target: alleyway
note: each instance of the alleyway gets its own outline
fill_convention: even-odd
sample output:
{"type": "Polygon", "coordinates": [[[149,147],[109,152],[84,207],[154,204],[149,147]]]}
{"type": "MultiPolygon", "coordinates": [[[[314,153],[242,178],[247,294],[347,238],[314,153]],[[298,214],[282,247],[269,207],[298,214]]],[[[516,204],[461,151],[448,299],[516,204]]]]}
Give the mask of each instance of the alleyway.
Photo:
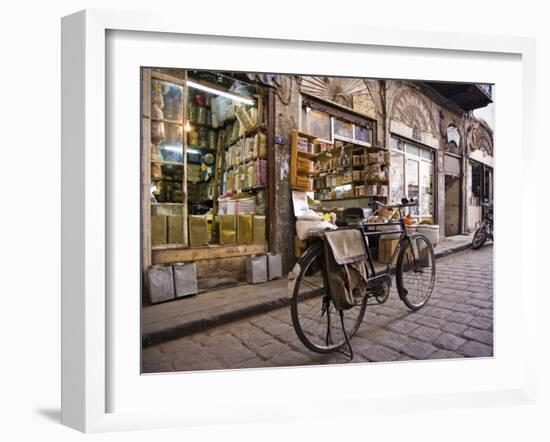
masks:
{"type": "MultiPolygon", "coordinates": [[[[437,281],[432,297],[426,307],[417,312],[410,312],[399,299],[394,287],[389,299],[384,305],[368,307],[362,326],[352,340],[355,357],[353,362],[385,361],[493,356],[493,249],[491,244],[477,251],[467,250],[437,259],[437,281]]],[[[245,368],[347,363],[348,359],[341,354],[321,355],[308,351],[298,339],[292,326],[289,307],[285,307],[268,313],[147,348],[143,350],[143,372],[148,373],[210,369],[245,368]]]]}

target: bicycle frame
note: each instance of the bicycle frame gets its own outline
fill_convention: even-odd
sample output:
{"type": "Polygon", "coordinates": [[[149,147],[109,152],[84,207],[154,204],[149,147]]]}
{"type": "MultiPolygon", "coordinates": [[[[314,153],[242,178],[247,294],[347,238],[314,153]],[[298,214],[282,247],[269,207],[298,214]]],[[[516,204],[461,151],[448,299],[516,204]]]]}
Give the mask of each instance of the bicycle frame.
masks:
{"type": "Polygon", "coordinates": [[[392,267],[392,263],[397,256],[407,241],[411,246],[411,250],[413,250],[411,239],[412,235],[407,230],[402,211],[402,207],[398,207],[399,213],[399,220],[394,222],[382,223],[362,223],[359,227],[362,231],[365,249],[367,250],[368,264],[367,269],[369,273],[369,279],[384,274],[390,274],[392,267]],[[399,241],[390,258],[384,271],[376,272],[374,265],[374,261],[368,243],[368,238],[371,237],[379,238],[385,235],[393,235],[398,233],[400,234],[399,241]],[[380,227],[395,226],[400,228],[398,230],[384,231],[369,231],[368,228],[373,227],[380,227]]]}

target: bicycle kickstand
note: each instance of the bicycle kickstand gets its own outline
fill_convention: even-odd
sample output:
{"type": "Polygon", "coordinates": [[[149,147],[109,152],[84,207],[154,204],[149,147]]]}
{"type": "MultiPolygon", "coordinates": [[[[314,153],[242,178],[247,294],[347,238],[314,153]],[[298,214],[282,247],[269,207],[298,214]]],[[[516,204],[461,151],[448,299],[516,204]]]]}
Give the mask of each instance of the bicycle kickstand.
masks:
{"type": "Polygon", "coordinates": [[[344,336],[347,346],[349,350],[349,354],[344,351],[340,350],[338,350],[338,352],[350,358],[350,360],[353,360],[353,350],[351,346],[350,341],[345,328],[343,313],[343,310],[339,310],[340,320],[344,336]]]}

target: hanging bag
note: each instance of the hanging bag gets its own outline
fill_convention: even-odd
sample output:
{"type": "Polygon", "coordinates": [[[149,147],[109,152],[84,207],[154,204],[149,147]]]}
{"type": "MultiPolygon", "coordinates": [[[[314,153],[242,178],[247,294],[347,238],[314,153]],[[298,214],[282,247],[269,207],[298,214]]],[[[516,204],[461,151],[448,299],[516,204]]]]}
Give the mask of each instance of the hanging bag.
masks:
{"type": "Polygon", "coordinates": [[[365,296],[368,276],[365,264],[367,257],[363,236],[359,229],[347,229],[324,233],[324,244],[326,271],[329,291],[335,308],[339,310],[345,310],[361,304],[365,296]]]}

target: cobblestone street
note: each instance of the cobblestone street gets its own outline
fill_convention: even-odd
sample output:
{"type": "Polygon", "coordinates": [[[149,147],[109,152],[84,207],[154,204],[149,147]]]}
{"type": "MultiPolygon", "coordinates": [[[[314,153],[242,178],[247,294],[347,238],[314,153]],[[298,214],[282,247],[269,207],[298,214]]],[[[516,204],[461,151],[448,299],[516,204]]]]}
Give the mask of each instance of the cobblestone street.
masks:
{"type": "MultiPolygon", "coordinates": [[[[387,302],[383,305],[369,306],[360,329],[351,341],[355,355],[353,362],[370,362],[493,356],[493,248],[491,244],[479,249],[462,251],[437,260],[437,279],[433,294],[426,307],[417,312],[410,312],[399,298],[394,286],[387,302]]],[[[320,364],[348,363],[349,359],[339,353],[324,355],[314,353],[305,348],[298,339],[292,325],[289,306],[268,313],[154,346],[145,348],[142,353],[143,373],[214,369],[290,366],[320,364]]]]}

